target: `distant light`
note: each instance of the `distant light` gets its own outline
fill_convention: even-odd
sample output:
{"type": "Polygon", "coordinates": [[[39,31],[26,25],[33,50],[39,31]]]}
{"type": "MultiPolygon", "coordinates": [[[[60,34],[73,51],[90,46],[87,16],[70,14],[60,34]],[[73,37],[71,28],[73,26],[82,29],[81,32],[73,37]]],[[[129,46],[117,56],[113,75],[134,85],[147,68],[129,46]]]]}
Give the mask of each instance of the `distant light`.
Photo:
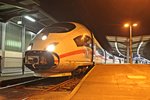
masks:
{"type": "Polygon", "coordinates": [[[33,22],[35,22],[37,21],[33,18],[29,16],[25,16],[23,17],[33,22]]]}
{"type": "Polygon", "coordinates": [[[22,21],[17,21],[17,24],[22,24],[22,21]]]}
{"type": "Polygon", "coordinates": [[[129,27],[129,24],[127,23],[123,25],[125,26],[123,27],[129,27]]]}
{"type": "Polygon", "coordinates": [[[132,25],[132,26],[136,27],[138,24],[136,23],[132,25]]]}

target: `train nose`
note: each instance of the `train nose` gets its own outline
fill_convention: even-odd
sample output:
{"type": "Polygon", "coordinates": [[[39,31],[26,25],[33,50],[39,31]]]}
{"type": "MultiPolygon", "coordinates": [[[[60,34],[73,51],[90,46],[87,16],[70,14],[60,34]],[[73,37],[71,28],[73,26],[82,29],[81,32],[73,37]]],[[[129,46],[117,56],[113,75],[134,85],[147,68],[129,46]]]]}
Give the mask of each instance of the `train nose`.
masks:
{"type": "Polygon", "coordinates": [[[36,58],[34,58],[33,61],[34,63],[38,63],[38,59],[36,58]]]}
{"type": "Polygon", "coordinates": [[[54,63],[55,60],[54,55],[52,53],[41,51],[27,51],[25,54],[25,66],[29,68],[29,69],[33,71],[37,71],[46,70],[52,68],[54,65],[55,67],[55,61],[54,63]]]}
{"type": "Polygon", "coordinates": [[[32,64],[37,64],[39,60],[38,58],[34,57],[29,57],[28,60],[29,63],[32,64]]]}

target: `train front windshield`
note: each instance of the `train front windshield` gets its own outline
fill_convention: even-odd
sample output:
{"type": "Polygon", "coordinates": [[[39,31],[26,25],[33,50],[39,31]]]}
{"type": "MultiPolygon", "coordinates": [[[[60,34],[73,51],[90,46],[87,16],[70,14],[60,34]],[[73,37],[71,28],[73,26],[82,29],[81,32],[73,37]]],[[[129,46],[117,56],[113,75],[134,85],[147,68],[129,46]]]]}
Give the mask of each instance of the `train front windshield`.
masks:
{"type": "Polygon", "coordinates": [[[57,23],[55,24],[54,24],[43,29],[40,33],[48,33],[46,34],[51,33],[63,33],[68,32],[74,29],[75,27],[75,25],[71,23],[57,23]]]}

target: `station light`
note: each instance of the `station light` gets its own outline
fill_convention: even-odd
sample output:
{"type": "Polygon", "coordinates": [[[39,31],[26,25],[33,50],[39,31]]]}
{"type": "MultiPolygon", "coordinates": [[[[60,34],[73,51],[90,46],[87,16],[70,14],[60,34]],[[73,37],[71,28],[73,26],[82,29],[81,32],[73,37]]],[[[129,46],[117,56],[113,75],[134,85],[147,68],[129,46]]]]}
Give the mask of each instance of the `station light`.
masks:
{"type": "MultiPolygon", "coordinates": [[[[127,23],[123,25],[125,26],[123,27],[127,27],[131,26],[131,24],[127,23]]],[[[139,25],[137,23],[133,23],[132,26],[135,27],[139,25]]]]}
{"type": "Polygon", "coordinates": [[[127,23],[123,25],[125,26],[123,27],[129,27],[129,24],[127,23]]]}
{"type": "Polygon", "coordinates": [[[32,22],[36,22],[36,20],[35,19],[31,17],[26,15],[26,16],[23,17],[31,21],[32,22]]]}
{"type": "Polygon", "coordinates": [[[129,32],[129,47],[130,45],[129,49],[130,47],[130,53],[129,51],[130,56],[129,60],[131,65],[132,63],[132,30],[133,32],[132,28],[137,26],[139,24],[135,23],[131,24],[130,22],[129,24],[128,23],[124,24],[125,25],[123,26],[127,28],[128,26],[130,31],[129,32]]]}
{"type": "Polygon", "coordinates": [[[132,26],[136,27],[138,24],[136,23],[135,22],[132,26]]]}
{"type": "Polygon", "coordinates": [[[17,24],[20,24],[18,25],[22,24],[22,21],[17,21],[17,24]]]}

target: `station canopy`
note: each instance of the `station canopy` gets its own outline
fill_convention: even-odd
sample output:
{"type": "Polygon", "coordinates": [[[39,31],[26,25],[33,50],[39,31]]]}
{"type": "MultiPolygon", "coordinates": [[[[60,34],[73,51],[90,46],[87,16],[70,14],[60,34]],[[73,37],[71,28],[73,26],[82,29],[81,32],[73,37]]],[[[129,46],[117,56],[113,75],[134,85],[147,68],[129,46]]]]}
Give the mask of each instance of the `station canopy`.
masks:
{"type": "MultiPolygon", "coordinates": [[[[129,47],[130,47],[129,43],[129,39],[128,37],[118,36],[108,36],[106,37],[110,45],[113,49],[114,50],[113,52],[114,54],[119,56],[122,57],[127,57],[127,51],[129,51],[129,47]]],[[[144,50],[147,44],[149,43],[150,39],[150,35],[144,35],[140,36],[136,36],[132,37],[132,48],[133,56],[140,56],[145,57],[145,55],[143,51],[147,51],[148,50],[144,50]]]]}
{"type": "Polygon", "coordinates": [[[37,32],[42,28],[46,26],[50,25],[57,22],[54,18],[43,11],[39,6],[39,4],[38,0],[0,0],[0,22],[4,22],[4,23],[9,21],[19,24],[18,22],[20,21],[20,24],[22,24],[29,28],[36,33],[37,32]],[[36,22],[32,22],[26,19],[25,20],[25,16],[28,16],[34,19],[35,21],[36,22]]]}

